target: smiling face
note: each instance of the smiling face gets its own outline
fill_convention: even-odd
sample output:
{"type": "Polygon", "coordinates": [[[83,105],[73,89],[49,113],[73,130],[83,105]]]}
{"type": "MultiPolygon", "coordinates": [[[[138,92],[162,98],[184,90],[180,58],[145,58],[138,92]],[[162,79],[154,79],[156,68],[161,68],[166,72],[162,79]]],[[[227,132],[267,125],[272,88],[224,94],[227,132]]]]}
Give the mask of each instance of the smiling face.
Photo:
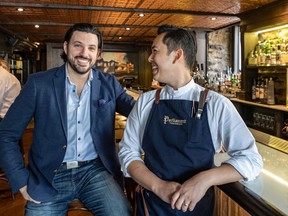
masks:
{"type": "Polygon", "coordinates": [[[64,52],[65,52],[67,56],[68,68],[69,69],[78,74],[85,74],[89,72],[90,70],[94,65],[97,59],[98,55],[98,39],[96,35],[91,33],[83,32],[79,31],[75,31],[72,36],[69,42],[69,44],[66,40],[64,43],[64,52]]]}
{"type": "Polygon", "coordinates": [[[163,83],[169,84],[175,75],[174,67],[175,65],[175,61],[177,53],[176,51],[172,51],[169,55],[168,50],[166,45],[163,42],[163,38],[165,35],[165,33],[162,33],[155,38],[153,43],[152,46],[152,52],[148,59],[148,60],[151,64],[152,68],[153,79],[163,83]]]}

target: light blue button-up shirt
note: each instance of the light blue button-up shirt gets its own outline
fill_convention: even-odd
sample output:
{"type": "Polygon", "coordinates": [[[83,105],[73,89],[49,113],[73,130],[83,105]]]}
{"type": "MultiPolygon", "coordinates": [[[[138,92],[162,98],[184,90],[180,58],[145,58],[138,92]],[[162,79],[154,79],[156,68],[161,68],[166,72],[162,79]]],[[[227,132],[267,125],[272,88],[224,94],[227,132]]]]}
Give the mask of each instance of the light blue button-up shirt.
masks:
{"type": "Polygon", "coordinates": [[[76,84],[72,83],[69,77],[66,65],[66,87],[67,109],[67,148],[66,153],[64,158],[64,162],[73,161],[85,161],[95,159],[97,155],[93,142],[90,130],[91,123],[90,120],[90,105],[91,85],[91,81],[93,78],[93,74],[91,70],[89,78],[83,89],[81,94],[79,98],[77,94],[76,84]]]}

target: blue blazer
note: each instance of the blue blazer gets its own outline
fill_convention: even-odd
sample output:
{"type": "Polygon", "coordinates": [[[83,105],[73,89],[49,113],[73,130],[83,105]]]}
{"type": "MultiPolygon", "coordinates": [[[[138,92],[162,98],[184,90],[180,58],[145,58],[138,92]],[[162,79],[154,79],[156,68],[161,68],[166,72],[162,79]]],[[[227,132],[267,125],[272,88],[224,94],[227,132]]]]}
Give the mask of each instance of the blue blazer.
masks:
{"type": "MultiPolygon", "coordinates": [[[[5,117],[0,124],[0,165],[7,176],[14,192],[15,192],[28,183],[28,192],[34,200],[45,201],[50,201],[57,192],[53,187],[52,182],[54,176],[63,161],[66,149],[67,141],[67,111],[66,107],[65,74],[65,64],[60,67],[51,69],[45,72],[41,72],[30,75],[28,80],[24,87],[8,111],[5,117]],[[28,166],[24,166],[23,158],[18,145],[18,140],[21,139],[22,135],[32,118],[34,118],[34,125],[33,140],[29,151],[28,166]]],[[[114,133],[115,111],[127,117],[135,102],[133,98],[127,94],[115,77],[109,74],[93,69],[93,79],[91,85],[91,132],[94,145],[98,154],[107,170],[108,170],[123,188],[123,179],[115,144],[114,133]]]]}

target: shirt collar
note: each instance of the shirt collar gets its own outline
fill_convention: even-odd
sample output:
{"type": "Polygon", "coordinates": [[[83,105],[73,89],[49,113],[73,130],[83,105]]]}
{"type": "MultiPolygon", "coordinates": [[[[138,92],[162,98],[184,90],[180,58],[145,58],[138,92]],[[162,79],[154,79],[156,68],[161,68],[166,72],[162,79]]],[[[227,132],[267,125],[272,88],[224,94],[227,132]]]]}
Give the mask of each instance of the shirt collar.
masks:
{"type": "Polygon", "coordinates": [[[170,95],[177,96],[177,95],[181,95],[186,93],[192,89],[196,88],[195,87],[195,83],[192,77],[191,80],[185,85],[181,87],[176,90],[175,90],[170,86],[166,85],[165,87],[165,91],[170,95]]]}

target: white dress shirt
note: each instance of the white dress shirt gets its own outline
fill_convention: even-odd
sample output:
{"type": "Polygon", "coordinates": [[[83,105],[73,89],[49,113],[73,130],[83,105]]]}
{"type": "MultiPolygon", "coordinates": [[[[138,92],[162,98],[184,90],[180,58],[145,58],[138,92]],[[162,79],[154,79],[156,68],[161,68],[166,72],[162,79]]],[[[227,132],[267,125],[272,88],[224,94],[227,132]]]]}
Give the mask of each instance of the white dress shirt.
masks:
{"type": "Polygon", "coordinates": [[[92,136],[90,131],[91,125],[90,111],[91,85],[91,81],[93,78],[93,74],[91,71],[87,82],[84,86],[80,96],[77,95],[77,89],[75,84],[71,82],[67,71],[67,64],[66,67],[66,87],[67,109],[67,148],[66,153],[64,158],[64,162],[79,161],[86,161],[94,159],[98,156],[95,148],[93,142],[92,136]]]}
{"type": "Polygon", "coordinates": [[[0,67],[0,118],[4,118],[5,115],[8,110],[13,102],[20,92],[21,88],[21,85],[18,79],[12,74],[1,66],[0,67]]]}
{"type": "MultiPolygon", "coordinates": [[[[231,101],[227,98],[213,91],[209,91],[206,100],[208,121],[215,151],[218,154],[221,150],[223,145],[228,154],[231,158],[224,162],[230,164],[243,176],[244,180],[253,180],[257,176],[258,176],[263,166],[263,162],[261,156],[258,152],[254,138],[231,101]]],[[[130,176],[127,172],[127,168],[130,163],[135,160],[142,160],[141,156],[143,152],[141,147],[142,143],[143,135],[146,125],[147,120],[155,98],[155,90],[141,94],[127,120],[126,126],[123,137],[120,143],[120,150],[119,154],[122,170],[125,176],[130,176]]],[[[160,95],[160,99],[172,99],[176,100],[181,99],[198,101],[199,99],[200,93],[204,88],[194,83],[193,78],[188,84],[176,90],[166,85],[162,90],[160,95]]]]}

